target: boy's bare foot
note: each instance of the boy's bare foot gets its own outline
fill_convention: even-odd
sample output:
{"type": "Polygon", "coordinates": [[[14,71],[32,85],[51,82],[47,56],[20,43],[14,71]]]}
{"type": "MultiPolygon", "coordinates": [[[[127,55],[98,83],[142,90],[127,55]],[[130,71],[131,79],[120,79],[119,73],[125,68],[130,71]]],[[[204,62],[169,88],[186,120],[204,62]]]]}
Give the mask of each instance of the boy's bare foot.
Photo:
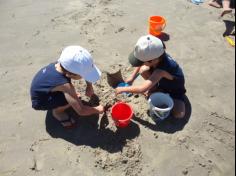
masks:
{"type": "Polygon", "coordinates": [[[220,17],[224,17],[227,13],[228,14],[232,13],[232,9],[224,9],[224,11],[222,12],[220,17]]]}
{"type": "Polygon", "coordinates": [[[230,0],[223,0],[223,12],[221,13],[221,17],[222,17],[227,14],[232,13],[232,9],[230,7],[230,2],[231,4],[230,0]]]}
{"type": "Polygon", "coordinates": [[[60,122],[63,127],[67,129],[71,129],[75,127],[76,123],[74,119],[69,117],[65,112],[61,112],[59,113],[55,110],[52,111],[54,118],[55,118],[60,122]]]}
{"type": "Polygon", "coordinates": [[[208,3],[208,4],[213,7],[218,8],[222,8],[221,4],[220,4],[215,0],[213,0],[208,3]]]}

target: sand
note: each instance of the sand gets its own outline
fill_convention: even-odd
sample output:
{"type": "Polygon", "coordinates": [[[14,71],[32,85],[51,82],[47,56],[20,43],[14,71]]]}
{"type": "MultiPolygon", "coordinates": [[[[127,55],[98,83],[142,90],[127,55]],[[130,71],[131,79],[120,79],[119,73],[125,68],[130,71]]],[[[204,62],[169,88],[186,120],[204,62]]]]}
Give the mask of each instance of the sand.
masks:
{"type": "MultiPolygon", "coordinates": [[[[235,58],[235,51],[226,41],[223,36],[226,30],[226,26],[235,25],[235,19],[229,15],[222,19],[218,19],[221,10],[208,7],[207,3],[197,6],[185,0],[141,0],[137,1],[113,0],[57,0],[53,1],[11,0],[4,1],[0,0],[0,82],[0,176],[90,176],[180,176],[184,175],[197,176],[235,176],[235,170],[235,58]],[[97,117],[77,117],[72,110],[67,111],[78,120],[78,128],[67,132],[52,118],[50,113],[35,111],[31,108],[29,89],[34,74],[42,67],[52,62],[56,61],[63,47],[70,45],[80,45],[88,49],[93,55],[99,68],[103,71],[102,79],[94,86],[101,103],[115,103],[114,91],[107,82],[107,72],[111,73],[120,70],[124,78],[128,76],[131,71],[127,58],[138,38],[147,33],[147,18],[152,15],[160,15],[165,16],[168,22],[164,38],[169,52],[183,68],[186,76],[186,85],[187,89],[186,106],[188,110],[186,120],[178,121],[170,119],[156,125],[147,114],[148,108],[147,100],[142,96],[135,95],[131,97],[120,96],[116,99],[128,102],[134,108],[135,117],[129,127],[124,129],[117,129],[108,113],[108,127],[102,125],[106,119],[101,120],[97,117]]],[[[84,93],[84,82],[75,82],[76,88],[84,93]]],[[[89,104],[95,105],[97,103],[94,98],[89,104]]],[[[87,97],[82,100],[88,101],[87,97]]]]}

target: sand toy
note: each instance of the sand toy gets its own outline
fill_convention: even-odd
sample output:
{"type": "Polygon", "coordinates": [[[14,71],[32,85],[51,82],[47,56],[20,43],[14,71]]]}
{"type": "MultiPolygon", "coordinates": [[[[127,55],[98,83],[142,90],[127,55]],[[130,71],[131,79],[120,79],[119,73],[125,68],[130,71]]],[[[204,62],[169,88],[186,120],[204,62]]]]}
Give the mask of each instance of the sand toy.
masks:
{"type": "Polygon", "coordinates": [[[149,34],[154,35],[152,36],[157,36],[157,37],[161,35],[163,30],[165,29],[166,25],[166,19],[164,17],[160,16],[151,16],[149,19],[149,34]]]}
{"type": "Polygon", "coordinates": [[[231,38],[228,36],[225,37],[225,38],[228,43],[233,47],[235,47],[235,41],[231,38]]]}
{"type": "Polygon", "coordinates": [[[150,110],[150,114],[152,118],[155,117],[157,118],[154,121],[158,120],[158,117],[161,120],[163,120],[167,118],[170,114],[170,113],[173,108],[174,104],[173,99],[168,95],[170,94],[159,93],[155,93],[151,95],[149,99],[150,110]]]}
{"type": "Polygon", "coordinates": [[[134,114],[132,107],[128,104],[123,102],[119,102],[117,103],[112,107],[111,112],[112,119],[114,120],[116,126],[122,128],[123,128],[127,127],[130,123],[131,119],[133,118],[134,114]]]}

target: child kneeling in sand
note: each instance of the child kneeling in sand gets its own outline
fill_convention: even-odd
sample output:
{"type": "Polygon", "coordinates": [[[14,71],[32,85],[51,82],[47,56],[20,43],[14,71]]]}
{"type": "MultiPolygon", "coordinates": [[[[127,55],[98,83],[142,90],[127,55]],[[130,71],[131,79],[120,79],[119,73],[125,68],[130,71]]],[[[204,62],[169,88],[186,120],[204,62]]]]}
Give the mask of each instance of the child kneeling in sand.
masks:
{"type": "Polygon", "coordinates": [[[140,38],[137,43],[134,50],[130,55],[129,60],[131,65],[136,68],[134,72],[130,78],[125,82],[132,84],[139,73],[145,80],[145,81],[141,86],[120,87],[116,89],[116,93],[118,94],[126,92],[133,93],[144,93],[148,94],[159,91],[170,94],[174,101],[174,107],[172,113],[175,118],[184,118],[185,114],[185,109],[184,96],[186,92],[185,85],[185,80],[184,75],[182,70],[176,62],[166,52],[164,43],[159,39],[151,35],[147,35],[140,38]]]}
{"type": "Polygon", "coordinates": [[[52,110],[53,116],[61,123],[63,127],[67,128],[71,128],[75,126],[75,121],[66,114],[65,110],[71,107],[76,111],[78,115],[82,115],[85,116],[95,114],[100,114],[104,112],[104,106],[90,107],[86,106],[82,103],[71,82],[71,79],[77,80],[81,79],[85,79],[87,84],[86,95],[90,97],[94,94],[92,83],[94,83],[100,79],[101,73],[99,69],[94,65],[92,57],[89,52],[85,49],[79,46],[69,46],[64,49],[59,59],[56,63],[52,63],[45,67],[40,70],[35,76],[32,82],[31,89],[31,93],[32,107],[36,110],[52,110]]]}

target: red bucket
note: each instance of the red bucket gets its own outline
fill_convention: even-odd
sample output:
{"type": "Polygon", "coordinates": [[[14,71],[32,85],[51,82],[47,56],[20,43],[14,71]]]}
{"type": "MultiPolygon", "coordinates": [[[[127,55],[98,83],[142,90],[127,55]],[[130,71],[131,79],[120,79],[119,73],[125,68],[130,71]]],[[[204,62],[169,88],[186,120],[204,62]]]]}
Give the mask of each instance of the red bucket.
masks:
{"type": "Polygon", "coordinates": [[[128,126],[134,114],[133,110],[131,106],[125,103],[121,102],[120,102],[116,104],[112,107],[111,112],[112,117],[115,122],[115,124],[117,127],[124,128],[128,126]]]}

